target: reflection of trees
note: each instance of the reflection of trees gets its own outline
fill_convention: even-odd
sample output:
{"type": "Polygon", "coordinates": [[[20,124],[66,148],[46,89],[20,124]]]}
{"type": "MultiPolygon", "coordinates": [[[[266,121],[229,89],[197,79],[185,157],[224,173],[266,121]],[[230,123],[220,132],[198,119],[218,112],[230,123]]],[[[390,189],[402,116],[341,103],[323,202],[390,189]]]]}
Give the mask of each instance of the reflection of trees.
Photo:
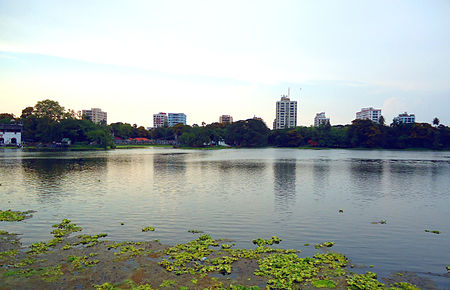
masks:
{"type": "Polygon", "coordinates": [[[273,167],[274,175],[274,189],[275,199],[277,204],[283,207],[289,207],[291,202],[295,201],[296,187],[296,160],[281,160],[274,163],[273,167]]]}
{"type": "Polygon", "coordinates": [[[328,160],[315,160],[313,164],[313,166],[314,194],[318,196],[323,196],[329,186],[329,182],[328,182],[330,171],[330,161],[328,160]]]}
{"type": "Polygon", "coordinates": [[[352,185],[356,187],[356,190],[352,191],[359,195],[369,199],[380,198],[382,194],[383,190],[383,176],[385,168],[385,162],[382,160],[360,159],[362,160],[351,160],[350,165],[351,181],[352,185]]]}
{"type": "Polygon", "coordinates": [[[158,176],[170,175],[175,174],[184,174],[186,167],[185,159],[187,154],[180,154],[157,154],[153,155],[153,164],[154,174],[158,176]]]}
{"type": "Polygon", "coordinates": [[[28,183],[36,187],[39,193],[52,193],[56,191],[59,191],[66,181],[75,184],[80,177],[76,174],[83,171],[88,171],[97,172],[105,170],[107,162],[106,158],[83,159],[37,158],[21,160],[24,177],[28,183]]]}

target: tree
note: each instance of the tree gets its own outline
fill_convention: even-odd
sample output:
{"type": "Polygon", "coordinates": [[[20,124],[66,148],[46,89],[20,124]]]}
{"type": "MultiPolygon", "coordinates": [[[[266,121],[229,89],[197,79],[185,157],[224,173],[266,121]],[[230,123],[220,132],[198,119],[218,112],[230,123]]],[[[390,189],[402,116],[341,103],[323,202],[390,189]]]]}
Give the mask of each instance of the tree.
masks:
{"type": "Polygon", "coordinates": [[[32,116],[33,112],[34,112],[34,108],[32,107],[26,107],[26,108],[22,110],[21,119],[25,119],[31,116],[32,116]]]}
{"type": "Polygon", "coordinates": [[[382,116],[380,116],[378,123],[382,126],[386,125],[385,124],[385,118],[382,116]]]}
{"type": "Polygon", "coordinates": [[[58,102],[53,100],[45,99],[47,100],[40,101],[35,105],[33,114],[34,113],[38,118],[46,118],[50,120],[57,121],[59,121],[65,117],[65,111],[64,107],[60,106],[58,102]]]}
{"type": "Polygon", "coordinates": [[[437,127],[438,126],[440,122],[439,118],[435,117],[433,120],[433,125],[435,125],[437,127]]]}

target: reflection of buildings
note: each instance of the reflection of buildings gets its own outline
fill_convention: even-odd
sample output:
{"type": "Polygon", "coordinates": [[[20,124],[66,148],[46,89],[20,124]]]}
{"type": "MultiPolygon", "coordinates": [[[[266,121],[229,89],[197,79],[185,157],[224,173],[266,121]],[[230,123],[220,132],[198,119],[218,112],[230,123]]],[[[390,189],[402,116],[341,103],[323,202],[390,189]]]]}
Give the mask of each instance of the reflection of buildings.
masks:
{"type": "Polygon", "coordinates": [[[296,160],[280,160],[279,162],[275,162],[273,166],[274,176],[274,192],[276,199],[277,203],[287,206],[294,200],[296,192],[296,160]]]}

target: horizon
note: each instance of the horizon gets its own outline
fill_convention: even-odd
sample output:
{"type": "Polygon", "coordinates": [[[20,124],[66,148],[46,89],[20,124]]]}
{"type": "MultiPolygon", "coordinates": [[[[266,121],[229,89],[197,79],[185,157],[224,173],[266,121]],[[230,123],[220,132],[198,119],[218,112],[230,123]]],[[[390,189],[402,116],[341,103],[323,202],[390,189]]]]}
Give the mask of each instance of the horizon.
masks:
{"type": "Polygon", "coordinates": [[[298,102],[297,125],[311,126],[316,113],[325,112],[332,125],[350,124],[358,110],[367,107],[381,109],[387,125],[400,113],[415,114],[417,122],[432,123],[433,117],[438,117],[442,124],[449,125],[450,89],[450,39],[448,35],[450,3],[446,1],[415,2],[407,1],[342,1],[338,3],[330,1],[285,1],[274,3],[269,1],[191,2],[173,1],[162,3],[157,2],[81,1],[74,3],[56,3],[49,1],[25,1],[20,3],[0,0],[0,86],[0,91],[3,101],[0,113],[12,113],[19,117],[23,109],[45,99],[57,100],[61,106],[78,111],[97,107],[108,113],[108,123],[121,122],[146,127],[153,127],[153,114],[160,112],[186,113],[188,125],[218,122],[220,115],[231,115],[235,121],[260,116],[270,129],[275,116],[275,103],[291,89],[290,99],[298,102]]]}

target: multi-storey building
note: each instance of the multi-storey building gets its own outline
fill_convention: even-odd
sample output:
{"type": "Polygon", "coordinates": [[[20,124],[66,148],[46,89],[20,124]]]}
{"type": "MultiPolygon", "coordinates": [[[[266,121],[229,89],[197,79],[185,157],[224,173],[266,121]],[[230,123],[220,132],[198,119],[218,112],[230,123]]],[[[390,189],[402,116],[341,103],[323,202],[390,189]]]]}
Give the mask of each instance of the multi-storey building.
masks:
{"type": "Polygon", "coordinates": [[[398,116],[394,118],[394,121],[397,122],[405,124],[415,123],[415,115],[413,114],[409,114],[406,112],[402,113],[404,114],[399,114],[398,116]]]}
{"type": "Polygon", "coordinates": [[[181,123],[185,125],[186,125],[186,115],[183,113],[168,113],[168,126],[171,127],[177,124],[181,123]]]}
{"type": "Polygon", "coordinates": [[[274,129],[292,128],[297,126],[297,101],[291,101],[289,96],[282,95],[281,100],[276,102],[276,117],[274,121],[274,129]]]}
{"type": "Polygon", "coordinates": [[[82,110],[82,115],[87,117],[93,122],[97,124],[103,122],[105,123],[103,124],[107,124],[107,112],[103,112],[100,108],[91,108],[91,110],[82,110]]]}
{"type": "Polygon", "coordinates": [[[318,126],[322,125],[330,124],[330,119],[325,116],[325,112],[320,112],[322,113],[316,113],[316,115],[314,119],[314,126],[316,127],[320,127],[318,126]]]}
{"type": "Polygon", "coordinates": [[[166,113],[162,112],[161,112],[157,114],[153,114],[153,122],[154,128],[165,127],[163,126],[168,126],[168,117],[166,113]]]}
{"type": "Polygon", "coordinates": [[[229,124],[233,123],[233,117],[230,115],[221,115],[219,118],[219,123],[229,123],[229,124]]]}
{"type": "Polygon", "coordinates": [[[375,109],[372,107],[368,107],[370,108],[362,108],[361,111],[356,113],[356,119],[368,119],[374,122],[380,123],[379,122],[381,115],[381,109],[375,109]]]}
{"type": "Polygon", "coordinates": [[[0,124],[0,146],[3,145],[21,145],[22,141],[21,135],[22,133],[22,128],[23,128],[21,124],[0,124]]]}

